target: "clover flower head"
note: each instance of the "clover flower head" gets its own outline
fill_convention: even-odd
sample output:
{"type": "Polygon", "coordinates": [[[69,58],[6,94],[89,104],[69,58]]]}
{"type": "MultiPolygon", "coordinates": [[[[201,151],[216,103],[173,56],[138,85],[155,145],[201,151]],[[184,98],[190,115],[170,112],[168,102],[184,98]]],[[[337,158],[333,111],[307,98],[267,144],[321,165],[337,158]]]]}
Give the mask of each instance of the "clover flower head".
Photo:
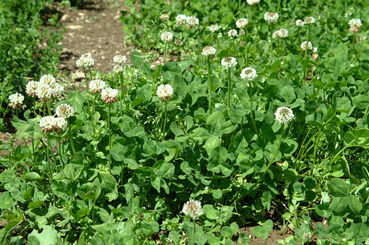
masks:
{"type": "Polygon", "coordinates": [[[250,81],[254,80],[257,76],[256,70],[250,67],[247,67],[243,69],[240,75],[241,78],[250,81]]]}
{"type": "Polygon", "coordinates": [[[117,64],[121,64],[121,65],[127,62],[127,57],[124,55],[115,55],[113,58],[113,62],[117,64]]]}
{"type": "Polygon", "coordinates": [[[360,19],[351,19],[350,21],[349,19],[349,23],[350,27],[349,30],[352,32],[358,32],[360,28],[362,25],[362,23],[360,19]]]}
{"type": "Polygon", "coordinates": [[[56,81],[56,80],[52,75],[49,74],[41,76],[40,81],[38,81],[42,84],[50,86],[54,84],[56,81]]]}
{"type": "Polygon", "coordinates": [[[63,117],[45,116],[40,119],[39,125],[45,133],[51,132],[55,132],[60,133],[67,128],[67,122],[63,117]]]}
{"type": "Polygon", "coordinates": [[[50,88],[50,90],[51,96],[56,97],[61,96],[61,94],[62,94],[64,90],[64,86],[61,85],[57,83],[54,83],[50,88]]]}
{"type": "Polygon", "coordinates": [[[11,107],[14,109],[20,108],[23,105],[24,97],[22,94],[18,93],[13,93],[15,94],[11,94],[9,97],[10,102],[9,105],[11,107]]]}
{"type": "Polygon", "coordinates": [[[310,17],[306,17],[305,20],[305,24],[311,24],[315,23],[315,18],[311,16],[310,17]]]}
{"type": "Polygon", "coordinates": [[[165,32],[161,33],[161,40],[165,42],[171,42],[173,38],[173,34],[170,32],[165,32]]]}
{"type": "Polygon", "coordinates": [[[183,44],[182,40],[178,39],[177,39],[174,41],[175,45],[180,46],[184,45],[183,44]]]}
{"type": "Polygon", "coordinates": [[[272,38],[286,38],[288,35],[288,30],[284,29],[280,29],[280,30],[275,31],[272,36],[272,38]]]}
{"type": "Polygon", "coordinates": [[[104,102],[109,104],[110,103],[115,103],[113,102],[117,101],[118,91],[119,90],[115,89],[108,87],[109,88],[104,88],[101,92],[101,97],[104,102]]]}
{"type": "Polygon", "coordinates": [[[236,24],[237,28],[242,29],[248,24],[248,20],[246,18],[242,18],[238,20],[237,19],[236,24]]]}
{"type": "Polygon", "coordinates": [[[216,49],[214,47],[210,46],[205,46],[202,51],[202,55],[207,56],[214,55],[216,53],[216,49]]]}
{"type": "Polygon", "coordinates": [[[221,60],[221,65],[225,68],[230,68],[236,66],[237,64],[236,58],[232,57],[226,57],[221,60]]]}
{"type": "Polygon", "coordinates": [[[114,64],[113,71],[115,73],[125,72],[124,71],[124,67],[120,64],[116,64],[115,66],[114,64]]]}
{"type": "Polygon", "coordinates": [[[236,37],[238,34],[236,29],[232,29],[228,31],[228,36],[231,37],[236,37]]]}
{"type": "Polygon", "coordinates": [[[186,16],[186,21],[189,26],[197,26],[199,23],[199,19],[193,16],[188,16],[187,18],[186,16]]]}
{"type": "Polygon", "coordinates": [[[200,201],[188,200],[184,205],[182,211],[184,214],[189,216],[193,219],[195,219],[203,214],[202,206],[200,201]]]}
{"type": "Polygon", "coordinates": [[[37,90],[39,83],[40,82],[34,81],[29,81],[26,86],[26,92],[29,96],[34,97],[38,96],[37,95],[37,90]]]}
{"type": "Polygon", "coordinates": [[[294,116],[293,112],[290,108],[286,107],[279,107],[275,113],[275,116],[276,120],[282,124],[286,124],[293,120],[295,116],[294,116]]]}
{"type": "Polygon", "coordinates": [[[76,62],[77,67],[86,68],[88,68],[94,66],[94,59],[92,57],[91,53],[86,53],[82,55],[76,62]]]}
{"type": "Polygon", "coordinates": [[[247,0],[247,3],[252,6],[255,5],[259,4],[260,2],[260,0],[247,0]]]}
{"type": "Polygon", "coordinates": [[[52,88],[48,85],[44,83],[39,82],[36,92],[37,97],[42,101],[45,101],[51,98],[52,96],[52,88]]]}
{"type": "Polygon", "coordinates": [[[277,14],[279,13],[267,12],[264,14],[264,18],[266,22],[267,20],[268,24],[272,23],[276,23],[278,19],[279,15],[277,14]]]}
{"type": "Polygon", "coordinates": [[[300,19],[298,19],[298,21],[297,19],[295,23],[296,25],[297,26],[301,27],[305,25],[305,22],[300,19]]]}
{"type": "Polygon", "coordinates": [[[168,13],[165,13],[161,14],[159,18],[164,21],[168,21],[169,19],[169,14],[168,13]]]}
{"type": "Polygon", "coordinates": [[[187,20],[187,16],[182,14],[180,14],[176,16],[176,24],[178,25],[182,25],[186,24],[187,20]]]}
{"type": "Polygon", "coordinates": [[[89,84],[89,91],[96,94],[101,92],[106,86],[106,83],[103,81],[98,79],[96,80],[91,80],[89,84]]]}
{"type": "Polygon", "coordinates": [[[56,109],[56,115],[59,117],[63,118],[67,118],[71,117],[74,113],[74,111],[73,107],[67,104],[63,104],[59,105],[56,109]]]}
{"type": "Polygon", "coordinates": [[[172,98],[173,93],[173,89],[171,85],[169,84],[161,84],[163,85],[159,85],[157,89],[157,95],[160,99],[161,100],[165,101],[170,99],[171,98],[172,98]]]}
{"type": "Polygon", "coordinates": [[[310,50],[312,50],[313,47],[311,42],[309,41],[310,42],[305,41],[301,44],[300,48],[301,47],[305,52],[306,48],[310,50]]]}
{"type": "Polygon", "coordinates": [[[211,25],[209,28],[210,31],[213,32],[217,32],[215,31],[219,30],[219,26],[217,25],[211,25]]]}

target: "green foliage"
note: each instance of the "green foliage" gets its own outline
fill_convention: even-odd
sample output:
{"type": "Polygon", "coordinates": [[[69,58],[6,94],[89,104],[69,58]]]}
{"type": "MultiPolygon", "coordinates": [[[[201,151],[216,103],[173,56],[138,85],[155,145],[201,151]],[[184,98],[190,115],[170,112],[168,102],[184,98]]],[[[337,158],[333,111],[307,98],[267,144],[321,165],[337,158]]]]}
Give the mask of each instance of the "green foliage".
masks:
{"type": "MultiPolygon", "coordinates": [[[[6,106],[9,103],[8,96],[13,93],[18,92],[25,94],[25,86],[28,80],[37,80],[41,74],[56,72],[59,57],[60,45],[57,44],[61,39],[61,33],[46,27],[41,29],[43,22],[39,13],[45,8],[46,3],[53,2],[49,0],[31,0],[27,1],[19,0],[5,0],[0,3],[0,92],[0,104],[2,104],[0,111],[1,118],[4,118],[4,114],[7,113],[6,106]]],[[[53,29],[58,28],[54,18],[46,21],[51,25],[53,29]]]]}
{"type": "MultiPolygon", "coordinates": [[[[233,244],[234,240],[247,243],[249,238],[241,232],[240,227],[253,226],[252,235],[265,240],[273,229],[281,225],[294,231],[293,235],[279,242],[283,244],[306,244],[316,235],[318,244],[360,244],[368,242],[369,223],[368,118],[367,98],[368,84],[368,41],[357,42],[348,30],[348,18],[341,15],[359,6],[353,17],[362,18],[364,24],[356,35],[360,36],[367,25],[366,2],[357,0],[355,5],[342,1],[330,2],[316,1],[313,8],[308,8],[303,1],[282,1],[279,22],[269,26],[263,19],[264,12],[278,8],[276,1],[262,1],[258,6],[248,6],[243,0],[237,10],[237,1],[169,1],[173,3],[145,0],[138,10],[132,1],[125,1],[131,14],[125,20],[127,29],[137,24],[142,28],[128,33],[129,38],[147,35],[142,45],[155,49],[168,48],[160,41],[158,33],[165,27],[179,35],[183,35],[184,45],[180,51],[189,56],[184,60],[151,66],[152,56],[134,51],[131,56],[132,65],[126,65],[124,73],[101,74],[92,70],[87,72],[86,83],[95,78],[103,79],[111,87],[119,89],[116,103],[108,104],[90,91],[73,91],[66,95],[63,101],[52,101],[50,112],[36,110],[36,116],[26,111],[24,121],[15,116],[13,123],[18,138],[26,141],[23,146],[2,146],[10,152],[1,158],[0,191],[1,218],[8,223],[0,230],[0,237],[5,243],[16,242],[68,244],[155,244],[159,241],[165,244],[233,244]],[[56,104],[69,103],[76,113],[68,119],[68,127],[56,132],[43,132],[39,124],[41,116],[54,115],[56,104]],[[200,25],[194,30],[175,26],[174,17],[181,12],[200,18],[200,25]],[[234,28],[235,16],[248,17],[250,22],[242,36],[228,38],[225,31],[234,28]],[[189,200],[201,201],[203,214],[196,217],[181,212],[184,204],[189,200]],[[283,124],[275,118],[278,107],[288,107],[294,112],[294,119],[283,124]],[[296,19],[312,15],[316,17],[316,23],[299,29],[294,23],[296,19]],[[300,47],[302,41],[309,38],[318,49],[319,58],[314,59],[312,49],[305,52],[300,47]],[[240,78],[240,73],[247,65],[256,69],[257,77],[251,81],[240,78]],[[164,98],[158,98],[157,89],[162,84],[171,84],[174,94],[164,98]],[[208,24],[219,23],[224,37],[218,39],[207,30],[208,24]],[[236,58],[238,65],[229,69],[222,67],[220,60],[231,55],[236,58]],[[218,51],[210,58],[200,55],[204,45],[214,45],[218,51]],[[280,28],[288,28],[289,34],[285,39],[272,39],[272,33],[280,28]],[[171,11],[169,23],[162,23],[158,17],[171,11]]],[[[170,53],[175,49],[171,42],[170,53]]]]}

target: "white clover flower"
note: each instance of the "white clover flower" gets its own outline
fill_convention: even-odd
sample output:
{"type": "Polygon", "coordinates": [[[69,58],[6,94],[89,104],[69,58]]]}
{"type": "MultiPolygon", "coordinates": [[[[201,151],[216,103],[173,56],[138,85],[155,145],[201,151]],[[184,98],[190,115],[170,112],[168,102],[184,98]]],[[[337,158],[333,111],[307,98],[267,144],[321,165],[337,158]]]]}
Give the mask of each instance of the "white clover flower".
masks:
{"type": "Polygon", "coordinates": [[[312,50],[313,47],[311,42],[309,41],[310,42],[304,41],[301,45],[300,47],[305,51],[306,48],[310,50],[312,50]]]}
{"type": "Polygon", "coordinates": [[[54,83],[50,88],[51,96],[56,97],[61,96],[61,94],[62,94],[64,90],[64,86],[61,85],[57,83],[54,83]]]}
{"type": "Polygon", "coordinates": [[[161,40],[165,42],[171,42],[173,38],[173,34],[170,32],[163,32],[161,35],[161,40]]]}
{"type": "Polygon", "coordinates": [[[294,116],[293,112],[290,108],[286,107],[279,107],[275,113],[275,116],[276,120],[282,124],[286,124],[293,120],[295,116],[294,116]]]}
{"type": "Polygon", "coordinates": [[[73,107],[67,104],[63,104],[59,105],[56,109],[56,114],[58,117],[67,118],[71,117],[74,113],[74,111],[73,107]]]}
{"type": "Polygon", "coordinates": [[[184,45],[183,44],[182,40],[177,39],[174,41],[175,45],[180,46],[184,45]]]}
{"type": "Polygon", "coordinates": [[[226,57],[221,60],[221,65],[225,68],[229,68],[233,67],[237,65],[237,62],[235,58],[233,57],[226,57]]]}
{"type": "Polygon", "coordinates": [[[125,72],[124,71],[124,67],[122,65],[118,64],[116,64],[115,66],[114,64],[113,71],[115,73],[125,72]]]}
{"type": "Polygon", "coordinates": [[[95,94],[99,93],[106,87],[106,83],[103,81],[98,79],[96,80],[91,80],[89,84],[89,90],[91,93],[95,93],[95,94]]]}
{"type": "Polygon", "coordinates": [[[315,54],[318,50],[318,48],[316,47],[315,48],[314,46],[313,51],[315,54]]]}
{"type": "Polygon", "coordinates": [[[236,37],[238,34],[236,29],[232,29],[228,31],[228,36],[231,37],[236,37]]]}
{"type": "Polygon", "coordinates": [[[315,18],[310,16],[311,17],[306,17],[305,20],[305,24],[311,24],[315,23],[315,18]]]}
{"type": "Polygon", "coordinates": [[[247,0],[247,3],[252,6],[255,5],[259,4],[260,2],[260,0],[247,0]]]}
{"type": "Polygon", "coordinates": [[[159,86],[158,85],[157,91],[157,95],[160,99],[164,101],[168,100],[172,97],[173,93],[173,89],[171,85],[169,84],[163,84],[159,86]]]}
{"type": "Polygon", "coordinates": [[[362,25],[362,23],[360,19],[351,19],[349,22],[350,28],[348,29],[352,32],[358,32],[360,28],[362,25]]]}
{"type": "Polygon", "coordinates": [[[199,24],[199,19],[193,16],[190,16],[186,18],[186,21],[189,26],[195,26],[199,24]]]}
{"type": "Polygon", "coordinates": [[[264,18],[266,22],[267,20],[268,24],[272,23],[276,23],[278,19],[279,16],[278,13],[267,12],[264,14],[264,18]]]}
{"type": "Polygon", "coordinates": [[[202,55],[206,56],[213,55],[216,53],[216,49],[214,47],[210,46],[205,46],[202,51],[202,55]]]}
{"type": "Polygon", "coordinates": [[[54,131],[55,123],[55,117],[53,116],[45,116],[40,119],[39,125],[42,129],[45,132],[49,132],[54,131]]]}
{"type": "Polygon", "coordinates": [[[282,29],[275,31],[272,36],[272,38],[286,38],[288,35],[288,31],[285,29],[282,29]]]}
{"type": "Polygon", "coordinates": [[[247,67],[243,69],[240,75],[241,78],[250,81],[254,80],[257,76],[256,70],[250,67],[247,67]]]}
{"type": "Polygon", "coordinates": [[[162,16],[161,14],[159,18],[164,21],[168,21],[169,19],[169,14],[167,13],[163,13],[162,16]]]}
{"type": "Polygon", "coordinates": [[[37,90],[39,83],[40,82],[33,81],[29,81],[26,86],[26,92],[29,96],[34,97],[38,96],[37,95],[37,90]]]}
{"type": "Polygon", "coordinates": [[[303,21],[300,19],[296,20],[296,24],[295,22],[296,26],[297,26],[301,27],[305,25],[304,21],[303,21]]]}
{"type": "Polygon", "coordinates": [[[182,14],[178,14],[180,15],[177,15],[176,20],[176,24],[179,25],[184,25],[187,21],[187,16],[182,14]]]}
{"type": "Polygon", "coordinates": [[[40,81],[38,81],[42,84],[51,86],[52,85],[56,82],[55,78],[52,75],[48,74],[49,75],[45,75],[41,76],[40,81]]]}
{"type": "Polygon", "coordinates": [[[237,19],[236,24],[237,28],[242,29],[248,24],[248,20],[246,18],[242,18],[238,20],[237,19]]]}
{"type": "Polygon", "coordinates": [[[209,28],[210,31],[214,33],[215,32],[218,30],[219,30],[219,26],[217,25],[211,25],[209,28]]]}
{"type": "Polygon", "coordinates": [[[14,109],[16,109],[22,106],[23,105],[24,97],[22,94],[18,93],[13,93],[15,94],[12,94],[8,97],[10,101],[9,106],[13,108],[14,109]]]}
{"type": "Polygon", "coordinates": [[[115,55],[113,58],[113,62],[117,64],[121,64],[121,65],[127,62],[127,57],[124,55],[115,55]]]}
{"type": "Polygon", "coordinates": [[[109,88],[104,88],[101,92],[101,96],[102,100],[106,103],[115,103],[113,102],[117,101],[118,91],[119,90],[115,89],[108,87],[109,88]]]}
{"type": "Polygon", "coordinates": [[[52,94],[52,88],[48,85],[40,82],[38,85],[36,92],[37,97],[42,101],[45,101],[51,98],[52,94]]]}
{"type": "Polygon", "coordinates": [[[182,211],[184,214],[189,216],[193,219],[195,219],[203,214],[201,203],[200,201],[188,200],[184,205],[182,211]]]}
{"type": "Polygon", "coordinates": [[[92,57],[91,53],[86,53],[82,55],[76,62],[77,67],[88,68],[94,66],[94,59],[92,57]]]}
{"type": "Polygon", "coordinates": [[[55,132],[56,130],[59,134],[61,130],[65,130],[67,127],[67,120],[66,122],[65,118],[61,117],[56,117],[55,119],[54,117],[54,122],[55,132]]]}

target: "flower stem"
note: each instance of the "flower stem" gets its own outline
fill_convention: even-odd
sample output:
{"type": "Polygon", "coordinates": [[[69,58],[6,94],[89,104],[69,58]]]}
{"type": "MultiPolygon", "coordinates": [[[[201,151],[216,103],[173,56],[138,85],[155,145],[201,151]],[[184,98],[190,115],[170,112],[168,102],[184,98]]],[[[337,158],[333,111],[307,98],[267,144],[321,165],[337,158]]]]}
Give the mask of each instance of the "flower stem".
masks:
{"type": "Polygon", "coordinates": [[[111,131],[110,112],[111,114],[111,103],[109,103],[108,106],[108,123],[109,139],[109,154],[108,152],[109,156],[108,161],[109,170],[111,170],[111,165],[112,161],[111,156],[111,152],[110,152],[112,147],[112,143],[111,136],[112,136],[111,131]]]}
{"type": "Polygon", "coordinates": [[[93,133],[93,138],[95,135],[95,131],[96,133],[95,128],[94,113],[96,100],[97,96],[97,94],[95,94],[93,99],[93,103],[91,109],[91,113],[90,113],[92,125],[93,133]]]}
{"type": "Polygon", "coordinates": [[[163,66],[166,62],[167,52],[167,42],[165,42],[164,51],[164,55],[163,66]]]}
{"type": "Polygon", "coordinates": [[[162,131],[162,137],[163,137],[162,139],[164,140],[166,135],[166,131],[165,127],[166,128],[167,112],[167,101],[163,102],[165,103],[164,110],[163,124],[162,131]]]}
{"type": "Polygon", "coordinates": [[[62,139],[60,135],[58,138],[58,148],[60,149],[58,149],[60,161],[62,166],[63,166],[64,169],[65,165],[63,161],[63,154],[62,139]]]}
{"type": "Polygon", "coordinates": [[[274,160],[278,153],[282,142],[285,130],[286,124],[283,124],[282,129],[282,130],[278,143],[276,150],[269,162],[267,166],[263,172],[263,176],[271,166],[274,161],[274,160]]]}
{"type": "Polygon", "coordinates": [[[68,135],[72,150],[74,157],[76,154],[76,152],[73,139],[72,134],[72,128],[70,123],[68,123],[68,135]]]}
{"type": "Polygon", "coordinates": [[[195,245],[196,243],[196,224],[195,219],[193,219],[194,231],[193,240],[193,244],[195,245]]]}
{"type": "Polygon", "coordinates": [[[254,112],[253,107],[253,103],[252,88],[251,81],[249,81],[249,92],[250,104],[250,108],[251,114],[250,112],[251,119],[255,133],[259,133],[258,132],[256,125],[254,112]]]}
{"type": "Polygon", "coordinates": [[[279,13],[280,8],[280,4],[281,0],[278,0],[278,2],[277,11],[275,12],[279,13]]]}
{"type": "Polygon", "coordinates": [[[229,77],[228,82],[228,99],[227,104],[229,110],[230,107],[230,102],[231,96],[230,98],[231,92],[231,68],[229,68],[228,71],[228,79],[229,77]]]}
{"type": "Polygon", "coordinates": [[[208,81],[209,97],[209,112],[211,112],[213,106],[212,103],[213,105],[212,96],[212,86],[211,71],[211,67],[210,56],[208,56],[207,64],[208,66],[208,81]]]}
{"type": "Polygon", "coordinates": [[[123,102],[124,96],[123,92],[124,88],[123,85],[124,87],[124,76],[122,71],[119,75],[119,78],[121,87],[121,91],[120,106],[121,116],[123,116],[123,102]]]}

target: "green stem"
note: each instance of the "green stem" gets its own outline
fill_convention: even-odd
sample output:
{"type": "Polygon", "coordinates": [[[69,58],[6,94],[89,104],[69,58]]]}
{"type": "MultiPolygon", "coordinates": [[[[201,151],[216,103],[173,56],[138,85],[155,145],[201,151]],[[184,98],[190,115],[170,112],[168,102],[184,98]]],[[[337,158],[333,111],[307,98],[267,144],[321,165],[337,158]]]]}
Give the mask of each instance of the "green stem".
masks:
{"type": "Polygon", "coordinates": [[[194,231],[193,240],[193,244],[195,245],[196,243],[196,224],[195,219],[193,219],[194,231]]]}
{"type": "Polygon", "coordinates": [[[62,165],[64,169],[65,165],[63,161],[63,156],[62,143],[62,139],[60,135],[58,138],[58,149],[59,147],[58,151],[61,165],[62,165]]]}
{"type": "Polygon", "coordinates": [[[87,77],[87,73],[86,68],[83,68],[83,69],[85,80],[87,93],[89,90],[88,81],[87,77]]]}
{"type": "Polygon", "coordinates": [[[166,62],[167,52],[167,42],[165,42],[164,51],[164,57],[163,66],[166,62]]]}
{"type": "Polygon", "coordinates": [[[279,13],[280,8],[280,4],[281,0],[278,0],[278,2],[277,11],[275,12],[279,13]]]}
{"type": "Polygon", "coordinates": [[[228,99],[227,103],[228,109],[230,108],[231,92],[231,68],[229,68],[228,71],[228,79],[229,77],[228,82],[228,99]]]}
{"type": "Polygon", "coordinates": [[[119,77],[121,88],[121,92],[120,105],[121,115],[123,118],[123,105],[124,93],[123,95],[124,87],[124,76],[122,71],[119,75],[119,77]]]}
{"type": "Polygon", "coordinates": [[[32,147],[33,161],[36,162],[35,150],[34,139],[32,136],[31,139],[32,147]]]}
{"type": "Polygon", "coordinates": [[[68,135],[72,150],[74,157],[76,154],[76,152],[74,143],[72,133],[72,128],[70,123],[68,121],[68,135]]]}
{"type": "Polygon", "coordinates": [[[213,106],[211,105],[213,104],[212,99],[212,86],[211,71],[211,67],[210,56],[208,56],[208,61],[207,59],[208,67],[208,82],[209,98],[209,112],[211,112],[213,106]]]}
{"type": "Polygon", "coordinates": [[[253,103],[252,88],[251,81],[249,81],[249,89],[250,105],[250,109],[251,113],[250,114],[252,123],[255,133],[259,134],[258,133],[258,131],[256,125],[254,112],[253,107],[253,103]]]}
{"type": "Polygon", "coordinates": [[[283,139],[283,137],[285,130],[286,124],[283,124],[282,129],[282,130],[278,143],[276,150],[269,162],[267,166],[263,172],[263,176],[266,173],[271,166],[274,161],[274,160],[278,153],[283,139]]]}
{"type": "Polygon", "coordinates": [[[96,130],[95,129],[94,113],[95,109],[95,105],[97,97],[97,94],[94,94],[93,103],[91,109],[91,113],[90,113],[92,125],[93,133],[93,137],[95,137],[96,130]]]}
{"type": "Polygon", "coordinates": [[[53,115],[51,113],[51,102],[49,99],[47,102],[47,107],[49,116],[53,115]]]}
{"type": "Polygon", "coordinates": [[[164,112],[163,122],[162,135],[163,138],[162,138],[164,141],[166,134],[166,128],[167,112],[167,101],[165,101],[164,112]]]}
{"type": "Polygon", "coordinates": [[[111,165],[112,161],[111,156],[111,152],[110,152],[112,147],[112,143],[111,136],[112,136],[111,131],[110,112],[111,114],[111,103],[109,103],[108,106],[108,123],[109,139],[109,156],[108,160],[109,170],[111,170],[111,165]]]}

